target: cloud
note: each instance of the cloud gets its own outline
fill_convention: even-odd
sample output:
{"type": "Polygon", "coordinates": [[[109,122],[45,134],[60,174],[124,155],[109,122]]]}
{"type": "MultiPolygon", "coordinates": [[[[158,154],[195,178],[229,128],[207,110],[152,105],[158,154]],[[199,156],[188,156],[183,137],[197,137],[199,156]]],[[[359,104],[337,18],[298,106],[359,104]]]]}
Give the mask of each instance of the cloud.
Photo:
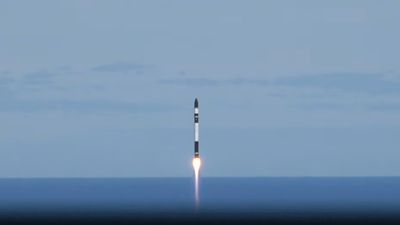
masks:
{"type": "Polygon", "coordinates": [[[346,111],[350,110],[367,111],[392,112],[396,112],[400,110],[400,102],[392,101],[393,102],[383,100],[385,99],[370,101],[367,99],[355,101],[339,101],[331,99],[328,99],[324,101],[310,101],[292,102],[288,103],[287,102],[288,106],[298,109],[308,111],[346,111]]]}
{"type": "Polygon", "coordinates": [[[352,92],[376,94],[383,94],[400,93],[400,80],[392,75],[380,74],[364,74],[345,73],[341,74],[326,74],[297,76],[293,76],[269,79],[239,77],[239,78],[224,79],[202,78],[185,78],[163,79],[158,81],[158,83],[172,85],[195,86],[201,87],[206,86],[240,85],[266,86],[275,87],[285,87],[297,89],[316,88],[322,89],[326,91],[333,91],[337,90],[345,92],[352,92]]]}
{"type": "Polygon", "coordinates": [[[16,80],[8,75],[8,72],[7,75],[0,75],[0,99],[6,99],[11,98],[14,94],[13,87],[15,86],[16,82],[16,80]]]}
{"type": "Polygon", "coordinates": [[[355,92],[376,94],[399,93],[400,91],[400,83],[388,78],[383,74],[322,74],[320,75],[316,75],[298,76],[279,78],[274,80],[273,84],[277,86],[287,86],[299,88],[306,87],[315,87],[325,89],[346,91],[347,92],[355,92]]]}
{"type": "Polygon", "coordinates": [[[33,85],[38,85],[49,84],[53,83],[53,80],[52,80],[55,75],[50,73],[46,71],[36,71],[38,72],[29,73],[23,76],[22,81],[23,83],[33,85]]]}
{"type": "Polygon", "coordinates": [[[171,108],[167,106],[159,104],[145,103],[118,102],[116,101],[92,100],[48,100],[50,101],[42,100],[26,100],[8,99],[4,99],[0,101],[0,111],[5,112],[27,112],[50,111],[85,112],[95,113],[96,112],[118,112],[141,113],[159,112],[163,112],[171,110],[171,108]]]}
{"type": "Polygon", "coordinates": [[[400,109],[400,103],[398,102],[394,102],[390,103],[386,102],[385,103],[381,102],[383,103],[377,103],[371,104],[367,106],[367,109],[381,111],[399,111],[400,109]]]}
{"type": "Polygon", "coordinates": [[[220,87],[238,85],[268,87],[270,91],[269,96],[279,98],[282,104],[290,108],[311,111],[327,111],[338,110],[342,111],[355,110],[380,111],[395,111],[400,110],[400,103],[389,101],[400,93],[400,80],[398,74],[366,74],[342,73],[340,74],[326,74],[282,77],[265,79],[245,78],[217,79],[209,78],[190,78],[184,77],[159,80],[158,82],[162,84],[201,87],[220,87]]]}
{"type": "Polygon", "coordinates": [[[219,79],[199,78],[178,78],[174,79],[163,79],[158,81],[158,83],[163,84],[175,85],[192,86],[202,87],[205,86],[213,86],[232,85],[248,85],[246,84],[255,85],[268,85],[269,81],[268,80],[258,79],[235,78],[229,79],[219,79]]]}
{"type": "Polygon", "coordinates": [[[220,85],[220,81],[214,79],[202,78],[183,78],[179,79],[164,79],[157,81],[162,84],[174,85],[193,86],[203,87],[204,86],[215,86],[220,85]]]}
{"type": "Polygon", "coordinates": [[[12,74],[11,70],[2,70],[1,72],[0,70],[0,75],[7,75],[5,76],[10,75],[12,74]]]}
{"type": "Polygon", "coordinates": [[[0,86],[5,86],[11,84],[15,82],[15,79],[10,77],[8,77],[0,76],[0,86]]]}
{"type": "Polygon", "coordinates": [[[152,66],[134,63],[112,63],[114,64],[109,64],[101,65],[94,67],[92,70],[96,72],[107,72],[126,73],[135,72],[136,74],[140,74],[144,72],[144,70],[151,68],[152,66]]]}
{"type": "Polygon", "coordinates": [[[324,102],[318,101],[320,102],[300,102],[292,104],[290,105],[294,107],[294,108],[303,110],[322,111],[342,110],[346,110],[358,108],[360,107],[359,105],[341,102],[332,102],[328,101],[324,102]]]}

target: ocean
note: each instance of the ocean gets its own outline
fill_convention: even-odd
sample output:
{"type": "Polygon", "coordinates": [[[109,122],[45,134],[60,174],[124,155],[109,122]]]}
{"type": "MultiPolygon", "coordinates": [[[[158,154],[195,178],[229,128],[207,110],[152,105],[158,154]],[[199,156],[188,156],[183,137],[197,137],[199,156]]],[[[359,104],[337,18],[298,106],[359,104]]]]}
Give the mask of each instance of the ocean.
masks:
{"type": "Polygon", "coordinates": [[[200,183],[200,203],[196,206],[194,194],[194,178],[30,178],[20,178],[0,179],[0,217],[5,220],[72,218],[108,218],[141,219],[169,217],[178,220],[184,218],[283,218],[309,218],[313,217],[324,218],[393,218],[400,213],[400,177],[267,177],[245,178],[209,177],[202,177],[200,183]]]}

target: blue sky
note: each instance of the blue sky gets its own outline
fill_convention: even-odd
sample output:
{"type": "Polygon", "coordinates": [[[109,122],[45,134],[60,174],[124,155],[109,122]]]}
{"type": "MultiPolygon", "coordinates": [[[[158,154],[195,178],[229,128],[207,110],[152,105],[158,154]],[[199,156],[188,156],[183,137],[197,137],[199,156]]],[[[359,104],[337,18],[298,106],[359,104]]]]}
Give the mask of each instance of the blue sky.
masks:
{"type": "Polygon", "coordinates": [[[399,1],[142,1],[53,1],[49,0],[29,1],[12,1],[2,0],[0,7],[0,177],[106,177],[192,176],[191,160],[193,155],[193,101],[196,96],[200,99],[201,127],[201,153],[204,160],[203,175],[208,176],[389,176],[400,175],[399,153],[400,113],[400,70],[398,62],[400,49],[399,1]]]}

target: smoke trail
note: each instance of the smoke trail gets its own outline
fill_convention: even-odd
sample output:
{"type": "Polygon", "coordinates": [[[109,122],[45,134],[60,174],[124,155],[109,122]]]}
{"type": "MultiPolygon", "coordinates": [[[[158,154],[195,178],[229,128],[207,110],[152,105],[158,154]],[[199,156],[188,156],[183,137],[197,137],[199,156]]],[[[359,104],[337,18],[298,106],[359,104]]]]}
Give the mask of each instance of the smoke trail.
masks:
{"type": "Polygon", "coordinates": [[[200,201],[199,196],[199,171],[195,171],[195,206],[197,211],[199,207],[199,202],[200,204],[199,199],[200,201]]]}
{"type": "Polygon", "coordinates": [[[196,212],[199,209],[200,203],[199,183],[200,175],[200,170],[201,162],[200,158],[197,158],[197,157],[193,159],[193,165],[195,176],[195,206],[196,212]]]}

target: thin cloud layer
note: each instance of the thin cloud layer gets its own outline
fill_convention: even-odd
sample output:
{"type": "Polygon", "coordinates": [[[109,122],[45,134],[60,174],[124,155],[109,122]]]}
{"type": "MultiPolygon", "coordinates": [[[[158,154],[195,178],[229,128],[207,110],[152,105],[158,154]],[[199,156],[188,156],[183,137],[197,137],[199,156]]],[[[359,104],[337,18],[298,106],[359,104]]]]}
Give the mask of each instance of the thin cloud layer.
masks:
{"type": "Polygon", "coordinates": [[[22,82],[26,84],[35,85],[42,85],[54,83],[52,79],[55,75],[46,71],[39,71],[37,72],[29,73],[23,76],[22,82]]]}
{"type": "Polygon", "coordinates": [[[380,102],[382,103],[377,103],[368,105],[367,109],[371,110],[384,111],[399,111],[400,109],[400,102],[391,102],[393,103],[387,102],[380,102]]]}
{"type": "Polygon", "coordinates": [[[139,74],[145,72],[143,71],[152,67],[148,65],[139,64],[135,63],[125,63],[121,62],[119,63],[115,63],[109,64],[99,65],[93,68],[92,70],[96,72],[118,73],[127,73],[134,72],[139,74]]]}
{"type": "Polygon", "coordinates": [[[54,111],[77,112],[89,112],[93,113],[100,112],[98,113],[107,112],[116,112],[139,113],[152,113],[163,112],[171,110],[171,108],[167,106],[159,104],[147,103],[121,102],[116,101],[94,100],[27,100],[5,99],[0,100],[0,112],[21,112],[30,113],[46,111],[54,111]]]}
{"type": "Polygon", "coordinates": [[[276,87],[287,87],[300,89],[309,88],[318,88],[328,90],[336,90],[346,92],[354,92],[376,94],[389,94],[393,93],[395,94],[400,93],[400,82],[395,78],[386,76],[385,74],[363,74],[344,73],[340,74],[328,74],[288,76],[279,78],[261,79],[248,78],[244,77],[228,79],[198,78],[185,78],[163,79],[157,82],[161,84],[189,86],[196,86],[200,87],[205,86],[245,85],[252,85],[276,87]]]}
{"type": "Polygon", "coordinates": [[[235,85],[268,85],[269,81],[265,79],[252,79],[240,78],[224,79],[220,79],[198,78],[178,78],[176,79],[163,79],[158,81],[158,83],[162,84],[173,85],[194,86],[202,87],[205,86],[214,86],[235,85]]]}
{"type": "Polygon", "coordinates": [[[0,86],[8,85],[15,82],[15,79],[14,79],[10,77],[0,77],[0,86]]]}
{"type": "Polygon", "coordinates": [[[348,92],[355,92],[375,94],[379,94],[400,93],[400,83],[388,78],[383,74],[320,74],[322,75],[317,75],[297,76],[281,78],[275,80],[273,85],[282,86],[287,86],[299,88],[306,87],[315,87],[330,90],[338,90],[348,92]]]}
{"type": "Polygon", "coordinates": [[[200,87],[209,86],[216,86],[221,84],[222,83],[218,80],[205,78],[183,78],[179,79],[163,79],[158,81],[158,83],[162,84],[173,85],[194,86],[200,87]]]}

